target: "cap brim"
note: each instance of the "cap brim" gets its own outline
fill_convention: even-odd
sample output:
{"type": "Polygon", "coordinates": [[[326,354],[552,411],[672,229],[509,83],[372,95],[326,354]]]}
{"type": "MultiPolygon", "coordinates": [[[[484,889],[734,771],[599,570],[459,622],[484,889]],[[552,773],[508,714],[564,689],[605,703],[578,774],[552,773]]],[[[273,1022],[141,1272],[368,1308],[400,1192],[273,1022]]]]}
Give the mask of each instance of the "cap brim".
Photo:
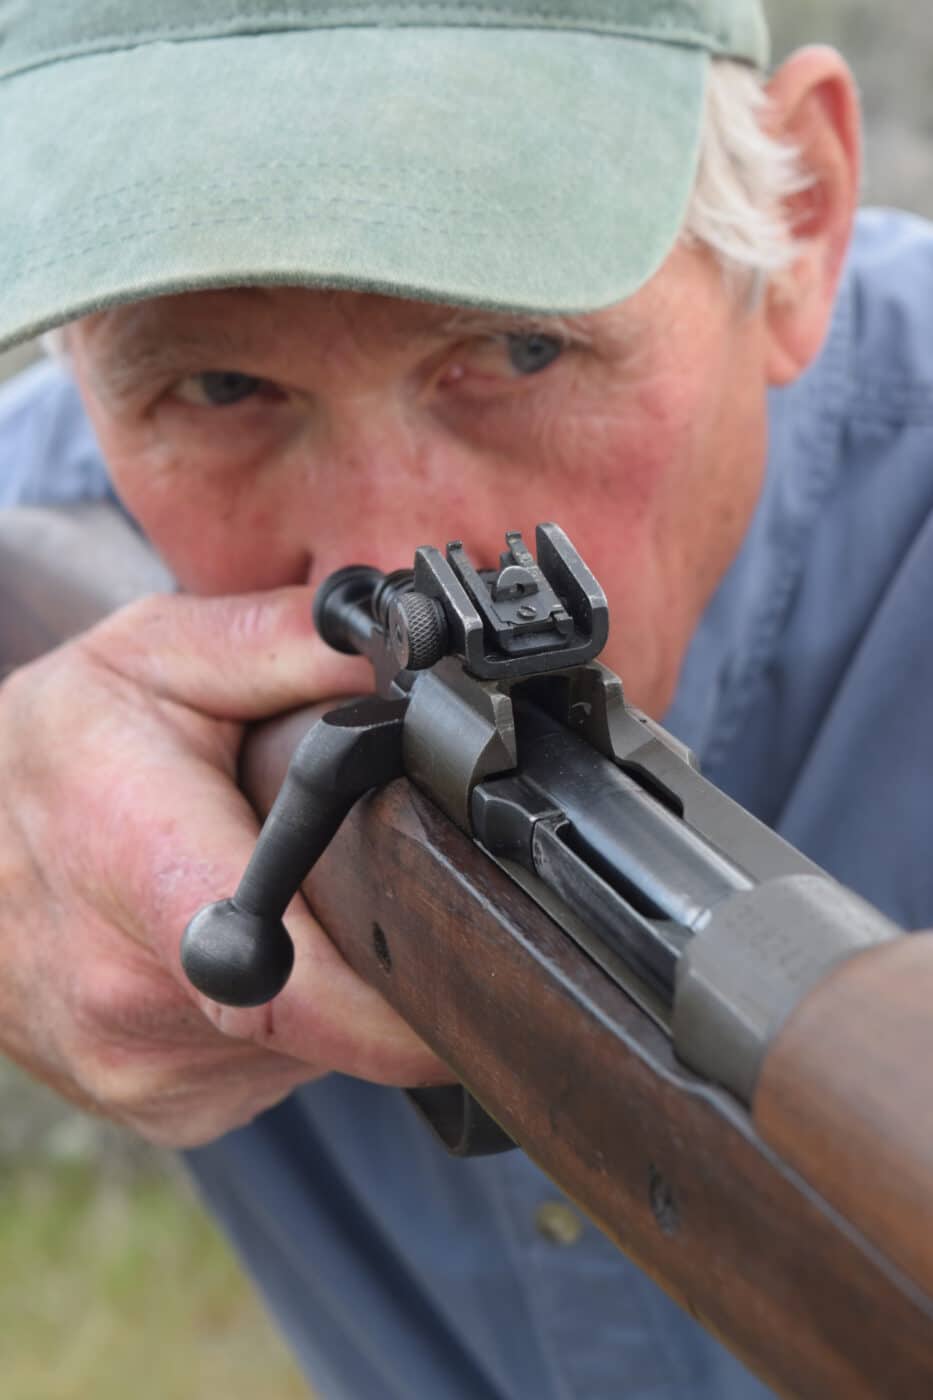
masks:
{"type": "Polygon", "coordinates": [[[271,284],[356,289],[459,305],[544,313],[580,312],[606,306],[632,293],[656,271],[678,236],[692,188],[698,155],[709,56],[695,48],[581,33],[454,29],[358,29],[308,31],[145,46],[62,62],[22,73],[0,86],[0,347],[115,303],[198,289],[271,284]]]}

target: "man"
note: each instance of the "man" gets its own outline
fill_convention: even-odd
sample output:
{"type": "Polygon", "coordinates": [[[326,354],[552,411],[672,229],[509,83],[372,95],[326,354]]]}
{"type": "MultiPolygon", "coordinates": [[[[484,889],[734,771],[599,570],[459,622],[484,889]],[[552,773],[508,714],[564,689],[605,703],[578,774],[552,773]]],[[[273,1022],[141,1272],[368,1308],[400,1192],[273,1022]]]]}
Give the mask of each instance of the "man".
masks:
{"type": "Polygon", "coordinates": [[[390,1086],[443,1080],[446,1070],[344,965],[305,907],[290,910],[297,970],[272,1010],[232,1011],[197,998],[179,971],[178,936],[194,910],[234,888],[257,827],[233,780],[245,723],[366,685],[365,667],[329,653],[309,630],[309,592],[331,569],[357,559],[396,568],[423,542],[457,537],[484,556],[506,528],[558,519],[608,591],[614,623],[606,660],[622,673],[630,697],[702,749],[708,772],[845,879],[913,926],[931,919],[933,894],[918,841],[891,837],[897,806],[921,800],[902,771],[896,800],[887,776],[927,731],[905,679],[898,732],[877,731],[876,684],[917,640],[931,493],[922,453],[924,344],[909,331],[905,277],[931,280],[928,234],[897,223],[866,226],[837,303],[858,188],[858,120],[851,78],[839,57],[823,48],[795,55],[757,96],[767,39],[756,0],[332,6],[87,0],[67,7],[0,0],[3,208],[1,342],[62,325],[67,371],[45,369],[8,392],[0,421],[7,501],[87,496],[108,488],[69,376],[74,378],[117,493],[173,571],[183,593],[134,607],[11,679],[0,695],[4,971],[0,1015],[6,1052],[77,1102],[182,1148],[323,1396],[496,1400],[763,1396],[764,1388],[565,1207],[554,1230],[554,1189],[520,1156],[466,1163],[447,1162],[390,1086]],[[852,743],[872,735],[872,763],[855,765],[852,743]]]}

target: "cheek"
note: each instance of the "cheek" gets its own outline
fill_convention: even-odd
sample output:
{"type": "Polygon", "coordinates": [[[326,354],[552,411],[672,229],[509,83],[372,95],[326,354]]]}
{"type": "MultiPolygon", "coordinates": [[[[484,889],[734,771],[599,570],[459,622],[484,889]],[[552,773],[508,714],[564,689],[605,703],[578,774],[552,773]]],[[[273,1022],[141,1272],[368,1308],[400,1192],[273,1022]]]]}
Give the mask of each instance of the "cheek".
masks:
{"type": "Polygon", "coordinates": [[[555,414],[539,437],[540,450],[532,495],[539,518],[556,518],[573,537],[572,523],[582,538],[601,537],[611,532],[618,546],[639,557],[651,543],[666,515],[665,500],[687,473],[695,452],[691,402],[677,379],[659,374],[628,387],[614,402],[608,397],[594,400],[570,415],[555,414]]]}
{"type": "Polygon", "coordinates": [[[274,507],[268,493],[259,489],[257,476],[244,477],[228,472],[192,471],[184,461],[160,448],[150,448],[117,440],[102,444],[110,463],[113,483],[124,504],[154,544],[184,590],[202,594],[221,594],[256,590],[304,582],[308,571],[308,555],[283,527],[283,514],[274,507]]]}

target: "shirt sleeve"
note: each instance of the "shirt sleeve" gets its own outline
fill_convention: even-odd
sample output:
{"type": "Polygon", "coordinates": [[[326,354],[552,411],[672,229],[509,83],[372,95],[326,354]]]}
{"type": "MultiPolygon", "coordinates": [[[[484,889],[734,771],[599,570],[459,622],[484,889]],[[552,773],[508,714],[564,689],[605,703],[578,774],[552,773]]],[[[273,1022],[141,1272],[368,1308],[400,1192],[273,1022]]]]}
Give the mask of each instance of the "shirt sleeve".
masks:
{"type": "Polygon", "coordinates": [[[74,381],[62,365],[45,361],[26,370],[0,388],[0,509],[20,505],[63,505],[116,499],[92,428],[81,403],[74,381]]]}

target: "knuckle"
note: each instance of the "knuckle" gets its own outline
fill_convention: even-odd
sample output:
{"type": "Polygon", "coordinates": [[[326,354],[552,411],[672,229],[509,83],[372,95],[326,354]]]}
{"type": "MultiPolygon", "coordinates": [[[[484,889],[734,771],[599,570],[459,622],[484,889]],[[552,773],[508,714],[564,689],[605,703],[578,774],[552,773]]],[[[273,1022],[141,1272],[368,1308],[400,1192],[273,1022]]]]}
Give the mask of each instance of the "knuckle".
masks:
{"type": "Polygon", "coordinates": [[[143,596],[128,603],[112,613],[80,639],[94,651],[102,641],[105,645],[112,642],[120,647],[128,642],[163,626],[178,600],[173,594],[156,592],[143,596]]]}
{"type": "Polygon", "coordinates": [[[227,621],[232,641],[252,648],[255,644],[267,642],[269,638],[273,609],[269,602],[261,595],[248,595],[229,602],[227,621]]]}
{"type": "Polygon", "coordinates": [[[201,1121],[203,1116],[189,1086],[184,1092],[180,1089],[178,1068],[141,1057],[98,1053],[84,1062],[78,1083],[81,1093],[90,1101],[91,1111],[129,1129],[154,1145],[170,1149],[180,1149],[208,1140],[201,1121]]]}
{"type": "Polygon", "coordinates": [[[112,1040],[118,1031],[128,1029],[134,1022],[137,1012],[127,979],[120,969],[109,961],[82,960],[74,972],[71,988],[70,1008],[76,1032],[93,1045],[98,1041],[112,1040]]]}
{"type": "Polygon", "coordinates": [[[158,1092],[166,1074],[166,1048],[170,1039],[173,1009],[162,988],[147,987],[143,978],[111,963],[84,961],[78,966],[72,980],[69,1004],[71,1027],[70,1056],[79,1085],[109,1117],[130,1116],[158,1092]]]}
{"type": "Polygon", "coordinates": [[[151,1096],[144,1108],[126,1119],[128,1125],[155,1146],[173,1150],[184,1150],[202,1146],[251,1121],[259,1113],[285,1096],[293,1086],[286,1084],[272,1092],[254,1093],[242,1090],[235,1094],[215,1092],[191,1092],[181,1095],[170,1087],[164,1093],[151,1096]]]}
{"type": "Polygon", "coordinates": [[[180,623],[180,615],[186,612],[185,604],[172,594],[154,593],[128,603],[76,638],[71,645],[78,655],[98,673],[106,673],[113,685],[117,679],[127,680],[135,675],[142,661],[163,649],[180,623]]]}
{"type": "Polygon", "coordinates": [[[146,1109],[157,1089],[151,1067],[141,1065],[134,1057],[101,1052],[101,1047],[96,1045],[82,1057],[77,1079],[78,1087],[92,1102],[96,1111],[111,1119],[131,1123],[146,1109]]]}

